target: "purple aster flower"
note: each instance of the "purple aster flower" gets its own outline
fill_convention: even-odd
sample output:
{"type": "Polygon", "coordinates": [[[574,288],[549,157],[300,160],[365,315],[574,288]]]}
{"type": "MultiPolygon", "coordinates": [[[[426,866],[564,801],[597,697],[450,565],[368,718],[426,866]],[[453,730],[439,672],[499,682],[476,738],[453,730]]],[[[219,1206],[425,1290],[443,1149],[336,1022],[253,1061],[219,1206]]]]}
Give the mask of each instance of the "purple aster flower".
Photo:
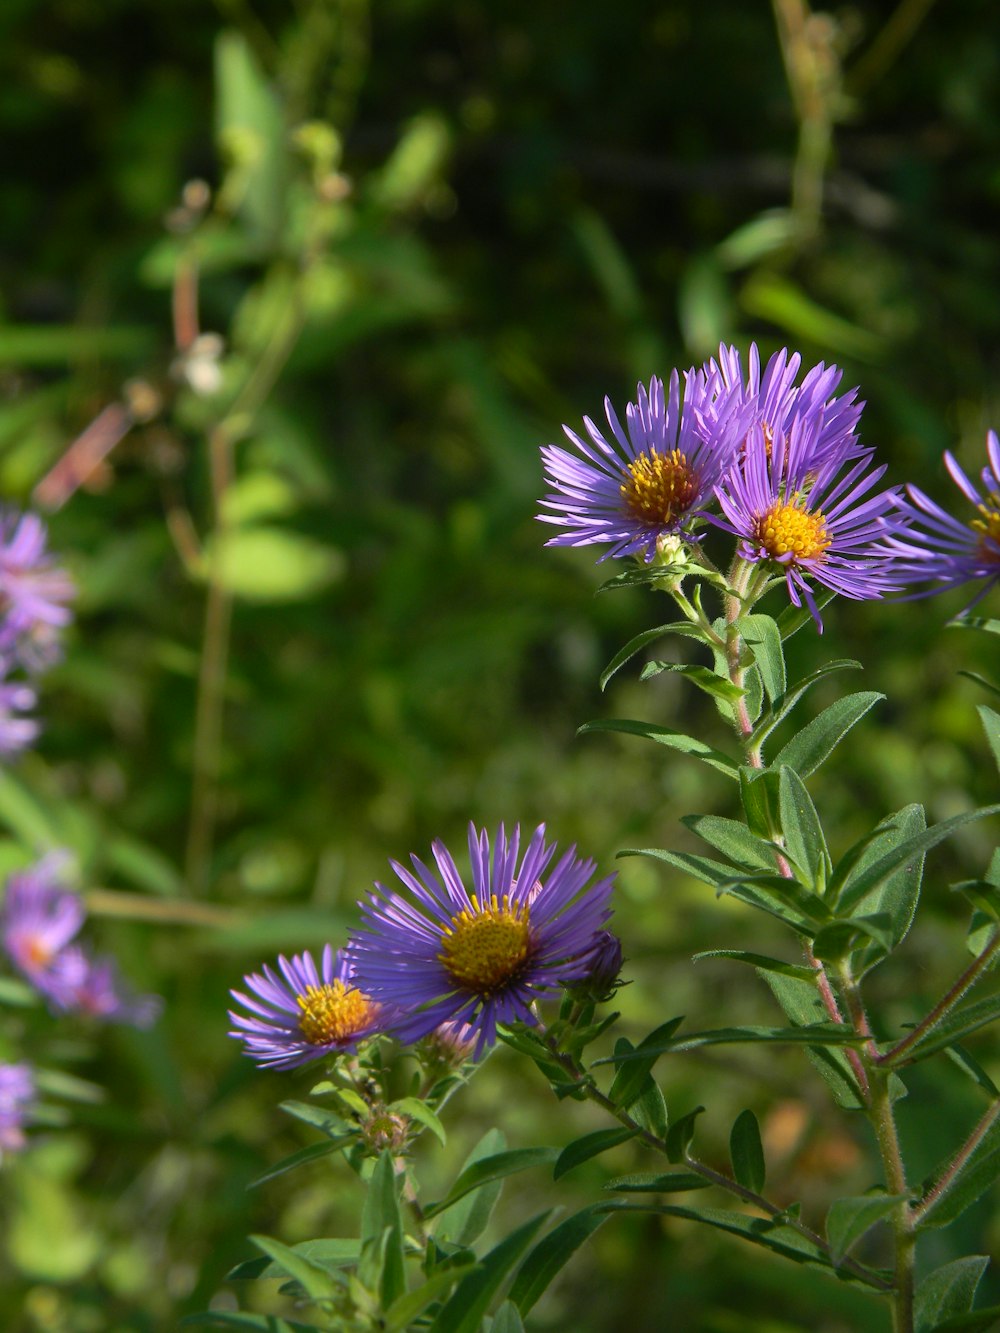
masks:
{"type": "Polygon", "coordinates": [[[746,426],[759,425],[769,454],[776,437],[787,437],[796,418],[818,422],[811,450],[814,463],[830,457],[858,456],[864,452],[855,431],[865,404],[856,400],[856,387],[838,399],[832,396],[842,378],[842,372],[834,364],[828,367],[822,362],[808,370],[799,386],[794,383],[801,364],[801,356],[783,349],[771,356],[762,374],[757,344],[750,344],[747,374],[744,380],[739,350],[723,344],[720,348],[718,363],[713,359],[706,366],[707,373],[717,373],[726,391],[736,391],[750,416],[746,426]]]}
{"type": "MultiPolygon", "coordinates": [[[[27,716],[37,705],[37,697],[33,688],[26,683],[0,679],[0,756],[7,757],[20,753],[36,739],[41,726],[35,718],[27,716]]],[[[0,678],[6,673],[4,664],[0,663],[0,678]]]]}
{"type": "Polygon", "coordinates": [[[74,585],[65,572],[56,566],[46,550],[46,527],[37,515],[10,510],[0,515],[0,644],[6,649],[26,647],[25,660],[28,665],[34,660],[30,643],[51,641],[51,631],[67,624],[71,614],[66,604],[74,595],[74,585]]]}
{"type": "Polygon", "coordinates": [[[555,445],[541,448],[548,484],[554,489],[541,503],[552,512],[538,515],[539,520],[567,529],[545,544],[570,546],[610,542],[611,549],[601,558],[641,554],[647,562],[653,560],[659,536],[689,531],[703,515],[703,506],[712,500],[712,489],[731,463],[744,429],[739,387],[724,389],[717,373],[691,370],[685,373],[683,396],[677,371],[671,374],[667,394],[660,378],[651,379],[648,390],[639,384],[636,403],[627,405],[625,431],[608,397],[604,406],[613,441],[609,441],[590,418],[583,418],[588,440],[564,426],[564,432],[580,456],[555,445]]]}
{"type": "Polygon", "coordinates": [[[289,959],[278,957],[278,973],[265,965],[260,973],[248,974],[244,979],[251,996],[235,990],[230,993],[250,1013],[250,1017],[230,1010],[229,1017],[237,1028],[228,1035],[244,1042],[244,1052],[264,1068],[288,1069],[325,1056],[354,1051],[360,1042],[385,1030],[385,1010],[355,984],[352,964],[344,950],[334,953],[330,945],[325,945],[319,970],[308,951],[289,959]]]}
{"type": "Polygon", "coordinates": [[[886,470],[883,465],[870,471],[871,449],[857,457],[835,451],[818,458],[816,451],[822,428],[822,413],[811,415],[795,415],[788,430],[768,440],[759,422],[748,433],[744,458],[716,490],[725,518],[719,525],[740,538],[739,557],[751,563],[770,563],[784,575],[791,602],[798,607],[804,600],[822,633],[822,625],[809,579],[853,600],[877,598],[901,585],[882,540],[893,531],[897,493],[891,490],[869,495],[886,470]]]}
{"type": "Polygon", "coordinates": [[[596,937],[610,915],[609,904],[614,874],[588,886],[596,863],[578,858],[572,846],[546,876],[556,845],[544,843],[545,825],[538,826],[519,864],[519,827],[509,842],[501,824],[491,853],[488,835],[470,824],[468,841],[473,887],[467,889],[447,848],[438,840],[432,846],[436,871],[412,856],[413,873],[395,861],[390,864],[408,893],[387,890],[381,885],[362,908],[364,927],[349,945],[360,984],[377,1000],[388,1002],[410,1015],[394,1028],[401,1041],[416,1041],[445,1022],[470,1024],[479,1030],[475,1058],[496,1041],[497,1023],[536,1022],[531,1006],[538,997],[581,978],[589,970],[596,937]]]}
{"type": "Polygon", "coordinates": [[[897,500],[898,511],[906,524],[906,531],[888,538],[887,545],[896,555],[895,572],[904,584],[929,582],[936,585],[914,595],[927,596],[969,582],[983,580],[983,585],[966,611],[977,603],[1000,578],[1000,446],[996,432],[990,430],[987,435],[988,466],[981,473],[982,495],[949,451],[943,455],[951,478],[977,511],[977,516],[965,523],[951,516],[915,485],[906,486],[907,497],[897,500]]]}
{"type": "Polygon", "coordinates": [[[162,998],[153,994],[137,995],[122,978],[115,960],[108,956],[92,957],[80,946],[70,946],[57,955],[50,966],[47,978],[48,993],[54,1006],[63,1011],[78,1013],[106,1022],[122,1023],[144,1029],[150,1027],[157,1021],[162,1009],[162,998]]]}
{"type": "Polygon", "coordinates": [[[17,1151],[24,1147],[25,1139],[23,1127],[29,1107],[35,1096],[34,1076],[30,1067],[24,1063],[0,1063],[0,1161],[4,1153],[17,1151]]]}
{"type": "Polygon", "coordinates": [[[29,869],[14,873],[9,877],[0,920],[0,932],[5,950],[13,963],[37,989],[60,1007],[66,1007],[63,1003],[64,981],[55,965],[59,957],[79,931],[85,918],[85,908],[79,895],[64,887],[61,877],[69,858],[63,853],[53,853],[29,869]]]}

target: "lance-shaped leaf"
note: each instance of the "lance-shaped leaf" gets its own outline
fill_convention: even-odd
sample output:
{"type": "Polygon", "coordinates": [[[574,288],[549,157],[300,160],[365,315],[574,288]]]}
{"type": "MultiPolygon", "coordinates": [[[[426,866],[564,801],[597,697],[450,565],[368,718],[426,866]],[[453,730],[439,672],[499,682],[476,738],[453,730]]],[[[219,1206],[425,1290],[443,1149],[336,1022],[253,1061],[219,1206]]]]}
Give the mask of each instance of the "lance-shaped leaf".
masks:
{"type": "Polygon", "coordinates": [[[467,1263],[454,1263],[431,1274],[426,1281],[412,1291],[402,1293],[387,1309],[379,1324],[379,1328],[385,1333],[405,1333],[425,1310],[437,1302],[462,1278],[476,1265],[471,1256],[467,1263]]]}
{"type": "Polygon", "coordinates": [[[748,1216],[731,1210],[687,1207],[673,1204],[643,1205],[629,1205],[630,1210],[647,1211],[701,1223],[726,1232],[773,1251],[797,1262],[813,1262],[830,1269],[831,1263],[825,1251],[818,1245],[787,1224],[776,1220],[748,1216]]]}
{"type": "MultiPolygon", "coordinates": [[[[503,1178],[496,1178],[466,1193],[441,1214],[435,1228],[436,1239],[464,1246],[470,1246],[485,1230],[503,1187],[503,1178]]],[[[459,1171],[459,1178],[475,1163],[497,1155],[506,1148],[506,1138],[499,1129],[492,1128],[484,1134],[465,1159],[459,1171]]]]}
{"type": "Polygon", "coordinates": [[[950,1316],[961,1315],[971,1311],[977,1288],[989,1261],[986,1256],[969,1256],[948,1263],[928,1275],[917,1287],[914,1305],[914,1321],[915,1333],[936,1333],[943,1321],[950,1316]]]}
{"type": "Polygon", "coordinates": [[[783,765],[779,767],[779,818],[789,859],[804,873],[803,882],[821,894],[824,889],[830,864],[829,852],[816,810],[801,778],[793,769],[783,765]]]}
{"type": "Polygon", "coordinates": [[[984,705],[980,705],[978,710],[986,736],[996,763],[1000,769],[1000,716],[992,709],[984,705]]]}
{"type": "Polygon", "coordinates": [[[656,724],[627,719],[599,719],[585,724],[577,730],[580,735],[603,731],[614,732],[639,736],[695,757],[734,780],[738,778],[738,765],[733,758],[695,738],[656,724]]]}
{"type": "Polygon", "coordinates": [[[785,765],[793,769],[803,778],[810,776],[832,752],[840,741],[875,704],[885,697],[882,693],[867,691],[845,696],[827,707],[783,747],[772,761],[771,767],[778,768],[785,765]]]}
{"type": "Polygon", "coordinates": [[[320,1130],[331,1137],[337,1137],[353,1129],[350,1124],[330,1109],[313,1104],[290,1100],[280,1103],[279,1109],[298,1120],[320,1130]]]}
{"type": "Polygon", "coordinates": [[[786,675],[781,635],[776,623],[771,617],[761,614],[750,614],[739,617],[736,622],[736,627],[751,650],[768,700],[773,704],[784,696],[786,689],[786,675]]]}
{"type": "Polygon", "coordinates": [[[678,1119],[671,1127],[666,1138],[666,1147],[668,1158],[672,1163],[678,1163],[686,1159],[688,1149],[693,1139],[696,1126],[697,1117],[704,1112],[705,1106],[698,1106],[678,1119]]]}
{"type": "Polygon", "coordinates": [[[562,1150],[553,1168],[553,1180],[558,1179],[584,1162],[627,1141],[635,1136],[636,1131],[626,1127],[601,1129],[575,1140],[562,1150]]]}
{"type": "Polygon", "coordinates": [[[608,1190],[625,1193],[656,1193],[687,1192],[711,1187],[711,1182],[701,1176],[689,1171],[681,1170],[663,1173],[634,1173],[614,1178],[603,1187],[608,1190]]]}
{"type": "Polygon", "coordinates": [[[446,1196],[442,1199],[424,1207],[424,1217],[430,1218],[450,1207],[466,1194],[485,1185],[537,1166],[554,1163],[560,1155],[557,1148],[538,1147],[506,1151],[476,1160],[462,1171],[446,1196]]]}
{"type": "Polygon", "coordinates": [[[762,869],[773,871],[776,867],[776,855],[780,850],[775,844],[750,832],[746,825],[736,820],[718,816],[702,815],[692,815],[683,817],[681,822],[738,866],[750,869],[762,869]]]}
{"type": "Polygon", "coordinates": [[[248,1238],[286,1275],[298,1283],[309,1298],[319,1300],[333,1296],[340,1286],[335,1273],[314,1261],[305,1254],[268,1237],[253,1235],[248,1238]]]}
{"type": "Polygon", "coordinates": [[[757,836],[769,842],[780,833],[779,782],[778,775],[768,770],[744,765],[740,770],[741,801],[749,830],[757,836]]]}
{"type": "Polygon", "coordinates": [[[402,1113],[431,1131],[443,1146],[446,1145],[447,1137],[445,1128],[439,1118],[424,1101],[416,1097],[406,1097],[393,1102],[389,1108],[393,1111],[402,1113]]]}
{"type": "MultiPolygon", "coordinates": [[[[817,994],[815,980],[805,981],[768,971],[759,973],[767,983],[786,1016],[796,1025],[810,1026],[826,1019],[826,1012],[817,994]]],[[[838,1104],[844,1108],[855,1109],[863,1107],[864,1103],[859,1094],[853,1072],[844,1052],[832,1047],[812,1046],[809,1050],[809,1058],[831,1089],[838,1104]]]]}
{"type": "Polygon", "coordinates": [[[361,1260],[358,1270],[358,1279],[367,1289],[379,1292],[382,1308],[390,1306],[406,1289],[403,1249],[403,1228],[399,1202],[400,1185],[397,1181],[393,1154],[387,1149],[378,1158],[369,1181],[361,1217],[361,1260]]]}
{"type": "MultiPolygon", "coordinates": [[[[869,967],[889,953],[894,946],[891,917],[884,912],[864,917],[856,917],[847,921],[836,921],[818,931],[813,941],[813,954],[822,961],[836,961],[847,957],[862,946],[866,946],[866,957],[869,967]]],[[[862,966],[860,973],[868,969],[862,966]]]]}
{"type": "MultiPolygon", "coordinates": [[[[318,1238],[288,1247],[296,1256],[300,1256],[314,1265],[331,1271],[356,1264],[360,1255],[360,1242],[356,1239],[332,1238],[318,1238]]],[[[274,1279],[288,1276],[288,1268],[266,1255],[240,1263],[227,1274],[227,1281],[265,1278],[274,1279]]]]}
{"type": "Polygon", "coordinates": [[[751,888],[762,894],[776,898],[791,909],[792,919],[805,919],[812,922],[814,930],[829,922],[832,915],[824,900],[808,890],[798,881],[779,874],[744,874],[718,885],[718,894],[729,893],[739,888],[751,888]]]}
{"type": "Polygon", "coordinates": [[[813,671],[789,687],[783,697],[775,701],[774,705],[762,714],[751,735],[749,743],[753,746],[760,746],[780,723],[785,719],[813,685],[830,675],[842,670],[862,670],[862,664],[854,659],[837,659],[813,671]]]}
{"type": "Polygon", "coordinates": [[[723,676],[707,667],[699,665],[669,663],[658,661],[651,661],[645,665],[640,675],[640,680],[644,681],[665,673],[674,673],[682,676],[699,689],[713,697],[729,703],[735,702],[742,698],[745,692],[743,688],[734,684],[727,676],[723,676]]]}
{"type": "Polygon", "coordinates": [[[667,1112],[662,1096],[650,1073],[664,1046],[683,1021],[683,1016],[678,1016],[659,1026],[635,1048],[623,1037],[616,1043],[614,1061],[617,1067],[617,1072],[608,1094],[615,1106],[623,1109],[636,1108],[641,1103],[641,1114],[635,1117],[643,1127],[662,1137],[667,1127],[667,1112]]]}
{"type": "Polygon", "coordinates": [[[748,951],[724,950],[705,951],[693,956],[692,961],[696,962],[717,958],[740,962],[749,965],[766,972],[771,971],[807,982],[812,986],[816,975],[812,968],[748,951]]]}
{"type": "Polygon", "coordinates": [[[352,1132],[335,1139],[307,1146],[282,1159],[262,1175],[256,1178],[248,1185],[248,1189],[255,1188],[288,1172],[332,1154],[357,1139],[357,1134],[352,1132]]]}
{"type": "Polygon", "coordinates": [[[482,1319],[507,1276],[518,1262],[551,1212],[547,1211],[534,1217],[510,1234],[489,1252],[477,1267],[463,1278],[432,1323],[430,1333],[478,1333],[482,1319]]]}
{"type": "Polygon", "coordinates": [[[748,1109],[740,1113],[733,1125],[730,1138],[730,1154],[734,1175],[738,1183],[758,1194],[763,1190],[766,1177],[765,1159],[757,1117],[748,1109]]]}
{"type": "Polygon", "coordinates": [[[923,1036],[900,1056],[900,1063],[912,1063],[934,1054],[971,1033],[996,1021],[1000,1016],[1000,993],[954,1009],[943,1017],[923,1036]]]}
{"type": "Polygon", "coordinates": [[[605,1057],[595,1062],[595,1066],[613,1062],[627,1062],[634,1056],[645,1060],[665,1054],[685,1051],[718,1044],[800,1044],[835,1047],[861,1045],[865,1040],[847,1026],[824,1022],[781,1028],[759,1025],[732,1026],[688,1033],[661,1043],[655,1048],[651,1047],[633,1052],[621,1050],[611,1057],[605,1057]]]}
{"type": "Polygon", "coordinates": [[[535,1245],[522,1263],[510,1289],[509,1300],[514,1303],[522,1316],[526,1315],[583,1243],[606,1221],[609,1214],[602,1205],[590,1205],[566,1219],[535,1245]]]}
{"type": "Polygon", "coordinates": [[[516,1305],[509,1298],[501,1305],[493,1319],[489,1333],[524,1333],[524,1325],[516,1305]]]}
{"type": "Polygon", "coordinates": [[[857,1197],[849,1197],[837,1200],[830,1206],[826,1222],[826,1232],[834,1261],[838,1263],[862,1237],[875,1225],[888,1217],[907,1196],[876,1193],[857,1197]]]}
{"type": "Polygon", "coordinates": [[[710,638],[702,628],[687,621],[680,621],[666,624],[644,631],[632,639],[616,653],[600,676],[600,687],[602,692],[619,669],[649,645],[671,634],[675,634],[695,639],[705,643],[711,643],[710,638]]]}

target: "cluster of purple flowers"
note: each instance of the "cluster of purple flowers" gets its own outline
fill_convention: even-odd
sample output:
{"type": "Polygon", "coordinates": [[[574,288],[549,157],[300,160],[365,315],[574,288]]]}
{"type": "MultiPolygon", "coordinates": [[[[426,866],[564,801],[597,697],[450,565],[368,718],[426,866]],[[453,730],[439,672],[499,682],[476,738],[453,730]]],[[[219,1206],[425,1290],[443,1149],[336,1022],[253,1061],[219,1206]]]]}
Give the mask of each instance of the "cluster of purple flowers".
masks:
{"type": "Polygon", "coordinates": [[[87,914],[80,896],[65,886],[63,879],[69,859],[62,853],[53,853],[31,868],[10,875],[0,915],[0,938],[8,958],[57,1013],[73,1012],[105,1021],[125,1023],[144,1028],[150,1026],[160,1014],[161,1002],[158,996],[136,994],[122,981],[113,958],[93,954],[76,940],[87,914]]]}
{"type": "Polygon", "coordinates": [[[989,466],[982,472],[982,494],[948,453],[949,473],[977,513],[967,524],[953,518],[916,487],[877,489],[886,468],[873,465],[874,450],[862,446],[856,434],[863,406],[855,390],[835,397],[842,375],[836,366],[815,365],[796,383],[802,359],[783,348],[761,369],[757,348],[751,345],[746,374],[736,348],[721,346],[718,357],[682,376],[672,372],[667,388],[655,376],[626,408],[624,429],[609,399],[604,404],[611,438],[585,417],[585,437],[564,426],[574,452],[555,445],[541,449],[549,490],[539,520],[563,529],[546,544],[559,546],[608,545],[603,557],[637,555],[652,562],[666,538],[681,538],[697,549],[700,531],[707,522],[736,536],[739,557],[783,576],[792,603],[806,603],[822,629],[811,586],[817,583],[846,598],[867,599],[925,584],[918,596],[982,578],[984,592],[1000,578],[1000,446],[993,431],[988,436],[989,466]]]}
{"type": "Polygon", "coordinates": [[[34,1076],[30,1067],[23,1063],[0,1063],[0,1162],[5,1154],[19,1151],[25,1144],[24,1125],[35,1096],[34,1076]]]}
{"type": "Polygon", "coordinates": [[[431,1036],[476,1059],[496,1040],[498,1024],[535,1023],[534,1002],[559,989],[583,984],[594,975],[602,992],[613,986],[610,935],[605,929],[615,875],[591,882],[596,866],[570,848],[552,865],[556,850],[539,825],[522,854],[519,827],[509,839],[501,825],[491,845],[488,834],[469,825],[470,888],[447,848],[438,840],[432,846],[433,867],[411,856],[412,869],[392,861],[391,866],[403,889],[377,885],[362,907],[363,927],[343,951],[325,947],[319,969],[308,952],[244,978],[247,992],[231,992],[247,1014],[231,1011],[232,1035],[261,1066],[284,1070],[327,1055],[353,1051],[364,1039],[383,1032],[409,1043],[431,1036]]]}
{"type": "Polygon", "coordinates": [[[71,617],[68,605],[74,594],[74,584],[47,552],[45,526],[35,514],[0,510],[0,757],[16,754],[31,744],[39,733],[39,723],[31,715],[37,703],[33,681],[38,675],[59,657],[61,633],[71,617]]]}

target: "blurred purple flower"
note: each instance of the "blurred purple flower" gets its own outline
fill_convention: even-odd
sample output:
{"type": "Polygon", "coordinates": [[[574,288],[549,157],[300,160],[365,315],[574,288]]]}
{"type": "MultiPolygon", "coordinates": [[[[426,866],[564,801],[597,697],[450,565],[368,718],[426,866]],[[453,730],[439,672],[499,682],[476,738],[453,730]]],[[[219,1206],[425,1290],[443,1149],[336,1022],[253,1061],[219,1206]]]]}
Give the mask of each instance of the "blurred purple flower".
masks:
{"type": "Polygon", "coordinates": [[[788,431],[768,439],[759,423],[750,429],[742,461],[715,490],[725,517],[719,525],[740,538],[739,556],[750,563],[770,563],[784,575],[790,599],[796,607],[805,602],[822,633],[822,623],[808,579],[842,596],[857,600],[877,598],[901,585],[893,570],[895,565],[882,540],[904,524],[892,518],[898,496],[894,489],[867,496],[884,474],[885,466],[870,470],[873,450],[856,455],[846,447],[820,455],[816,454],[824,422],[821,409],[808,414],[795,414],[788,431]]]}
{"type": "Polygon", "coordinates": [[[234,990],[230,993],[252,1016],[230,1011],[229,1016],[236,1029],[228,1034],[244,1043],[244,1052],[262,1067],[286,1070],[327,1055],[354,1051],[360,1042],[384,1030],[384,1011],[354,984],[353,968],[344,950],[335,954],[327,944],[318,970],[310,953],[278,959],[279,974],[265,965],[260,973],[249,974],[243,979],[251,995],[234,990]]]}
{"type": "Polygon", "coordinates": [[[0,933],[5,951],[14,964],[37,989],[60,1007],[65,1007],[62,993],[64,982],[56,965],[58,958],[78,933],[85,918],[85,908],[79,895],[63,886],[62,876],[69,858],[63,853],[52,853],[33,867],[11,874],[8,880],[0,921],[0,933]]]}
{"type": "Polygon", "coordinates": [[[431,846],[437,873],[412,855],[413,873],[395,861],[390,865],[408,892],[387,891],[380,883],[370,901],[361,904],[364,927],[348,945],[359,982],[372,997],[411,1015],[392,1027],[402,1041],[416,1041],[446,1022],[467,1024],[478,1030],[475,1058],[496,1041],[497,1023],[536,1022],[530,1006],[537,998],[582,977],[588,969],[596,937],[610,915],[609,903],[614,874],[588,886],[596,863],[578,858],[572,846],[542,881],[557,848],[544,842],[545,825],[538,826],[519,864],[520,828],[509,842],[501,824],[491,854],[489,837],[470,824],[468,842],[472,873],[472,891],[466,887],[447,848],[438,840],[431,846]]]}
{"type": "Polygon", "coordinates": [[[808,370],[799,386],[794,383],[801,365],[801,356],[783,349],[771,356],[762,374],[757,344],[749,347],[747,373],[744,379],[740,355],[736,347],[722,344],[717,362],[713,358],[705,367],[707,373],[717,373],[726,391],[738,391],[744,407],[751,414],[746,422],[747,429],[755,425],[760,428],[769,453],[775,439],[788,436],[796,419],[803,418],[818,423],[811,449],[814,465],[829,457],[847,458],[864,452],[856,436],[856,429],[865,403],[856,401],[856,387],[837,399],[832,396],[842,378],[842,372],[834,364],[828,367],[822,362],[808,370]]]}
{"type": "Polygon", "coordinates": [[[903,584],[930,583],[934,585],[914,595],[927,596],[969,582],[983,580],[983,585],[969,605],[974,606],[1000,579],[1000,445],[995,431],[987,433],[987,465],[981,472],[982,495],[949,451],[944,454],[945,464],[952,479],[978,514],[965,524],[949,514],[919,488],[912,485],[906,487],[907,498],[898,499],[897,508],[906,525],[905,531],[890,537],[886,543],[896,556],[895,571],[903,584]]]}
{"type": "Polygon", "coordinates": [[[0,659],[0,757],[13,756],[28,747],[38,736],[41,727],[36,719],[26,715],[34,709],[37,703],[37,697],[33,688],[24,682],[2,680],[6,672],[6,665],[0,659]]]}
{"type": "Polygon", "coordinates": [[[106,1022],[120,1023],[144,1029],[152,1026],[159,1017],[164,1003],[160,996],[135,993],[122,978],[115,960],[108,956],[91,957],[81,946],[70,946],[56,956],[49,971],[49,996],[55,1006],[64,1011],[78,1013],[106,1022]]]}
{"type": "Polygon", "coordinates": [[[46,550],[46,527],[37,515],[9,510],[0,514],[0,648],[7,652],[14,651],[23,664],[30,667],[37,663],[36,653],[39,645],[51,644],[51,630],[64,627],[72,617],[67,604],[73,597],[76,590],[68,575],[56,565],[46,550]]]}
{"type": "Polygon", "coordinates": [[[0,1063],[0,1161],[4,1153],[19,1151],[25,1144],[24,1123],[31,1103],[35,1095],[34,1077],[30,1066],[24,1063],[0,1063]]]}
{"type": "Polygon", "coordinates": [[[744,431],[740,388],[724,389],[718,373],[692,370],[685,373],[682,395],[679,373],[673,371],[665,395],[663,382],[654,376],[647,389],[639,384],[636,403],[627,406],[625,431],[608,397],[603,404],[613,441],[609,441],[590,418],[583,418],[589,441],[567,427],[562,428],[580,456],[557,446],[544,446],[541,451],[551,491],[541,503],[550,513],[538,514],[538,520],[568,529],[546,542],[551,546],[577,546],[608,542],[611,548],[600,559],[641,554],[647,562],[654,558],[658,536],[689,531],[713,497],[713,487],[729,466],[744,431]]]}

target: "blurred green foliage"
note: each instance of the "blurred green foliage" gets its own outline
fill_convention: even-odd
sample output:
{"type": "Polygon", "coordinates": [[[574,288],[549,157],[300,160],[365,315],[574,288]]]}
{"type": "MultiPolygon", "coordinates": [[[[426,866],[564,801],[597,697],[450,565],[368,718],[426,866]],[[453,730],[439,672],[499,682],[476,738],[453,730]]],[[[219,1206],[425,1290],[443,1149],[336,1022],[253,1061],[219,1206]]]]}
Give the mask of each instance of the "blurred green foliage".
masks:
{"type": "MultiPolygon", "coordinates": [[[[66,1037],[65,1066],[106,1090],[4,1172],[2,1208],[12,1275],[0,1300],[5,1329],[145,1333],[211,1303],[233,1308],[223,1280],[255,1230],[293,1240],[349,1232],[361,1187],[322,1166],[246,1193],[247,1182],[308,1138],[275,1108],[310,1078],[256,1073],[225,1035],[226,990],[273,953],[344,939],[358,898],[391,857],[463,836],[465,822],[540,821],[608,866],[619,846],[691,845],[679,816],[730,800],[708,771],[624,737],[573,735],[587,717],[691,714],[712,728],[712,705],[666,673],[643,688],[624,670],[601,697],[595,679],[622,641],[663,616],[635,590],[592,598],[601,576],[588,553],[545,552],[533,509],[543,486],[536,447],[651,375],[704,358],[721,338],[838,362],[869,403],[863,431],[898,480],[946,490],[942,447],[976,468],[986,427],[1000,423],[999,63],[989,0],[932,8],[899,45],[920,6],[863,0],[811,20],[812,53],[829,61],[818,123],[833,136],[829,160],[802,151],[803,102],[792,98],[772,13],[734,0],[637,0],[628,6],[346,1],[10,0],[0,8],[0,122],[6,165],[0,224],[0,489],[20,504],[105,407],[122,402],[135,424],[51,517],[51,535],[80,583],[79,617],[65,662],[47,679],[44,743],[0,781],[0,812],[14,861],[55,842],[78,854],[103,933],[137,982],[168,997],[166,1018],[151,1036],[114,1031],[87,1045],[66,1037]],[[206,596],[215,613],[217,748],[204,654],[206,596]],[[810,169],[825,183],[822,228],[811,227],[798,188],[810,169]],[[213,814],[191,833],[192,769],[213,814]]],[[[845,846],[881,814],[917,799],[938,819],[995,797],[996,780],[962,668],[992,674],[986,636],[942,629],[955,599],[828,608],[825,639],[802,633],[792,643],[797,675],[836,655],[862,658],[868,687],[889,695],[815,784],[817,803],[845,846]]],[[[815,1281],[671,1221],[609,1224],[532,1317],[533,1327],[778,1333],[808,1323],[822,1332],[883,1327],[850,1289],[815,1281]]],[[[775,1017],[758,982],[687,958],[710,944],[760,945],[745,911],[643,861],[623,861],[618,916],[633,981],[620,1000],[639,1023],[724,1002],[741,1022],[775,1017]]],[[[835,1188],[866,1188],[865,1150],[802,1082],[805,1061],[696,1053],[661,1065],[669,1100],[682,1114],[702,1096],[760,1107],[776,1188],[817,1211],[835,1188]]],[[[876,999],[896,1018],[914,1016],[962,956],[961,919],[946,884],[984,869],[991,835],[979,826],[934,855],[924,913],[905,960],[877,974],[876,999]]],[[[454,1109],[447,1167],[430,1153],[422,1171],[439,1182],[495,1118],[511,1141],[563,1142],[589,1125],[587,1107],[553,1108],[519,1061],[499,1051],[454,1109]]],[[[972,1094],[958,1076],[931,1089],[916,1076],[900,1119],[909,1146],[934,1166],[936,1125],[973,1119],[972,1094]]],[[[933,1239],[927,1263],[1000,1245],[987,1205],[933,1239]]],[[[508,1219],[527,1215],[552,1193],[541,1175],[507,1201],[508,1219]]],[[[568,1203],[600,1187],[593,1163],[559,1186],[568,1203]]],[[[79,444],[47,493],[75,488],[79,444]]],[[[726,1116],[702,1131],[725,1155],[726,1116]]],[[[997,1077],[995,1045],[982,1038],[976,1052],[997,1077]]]]}

